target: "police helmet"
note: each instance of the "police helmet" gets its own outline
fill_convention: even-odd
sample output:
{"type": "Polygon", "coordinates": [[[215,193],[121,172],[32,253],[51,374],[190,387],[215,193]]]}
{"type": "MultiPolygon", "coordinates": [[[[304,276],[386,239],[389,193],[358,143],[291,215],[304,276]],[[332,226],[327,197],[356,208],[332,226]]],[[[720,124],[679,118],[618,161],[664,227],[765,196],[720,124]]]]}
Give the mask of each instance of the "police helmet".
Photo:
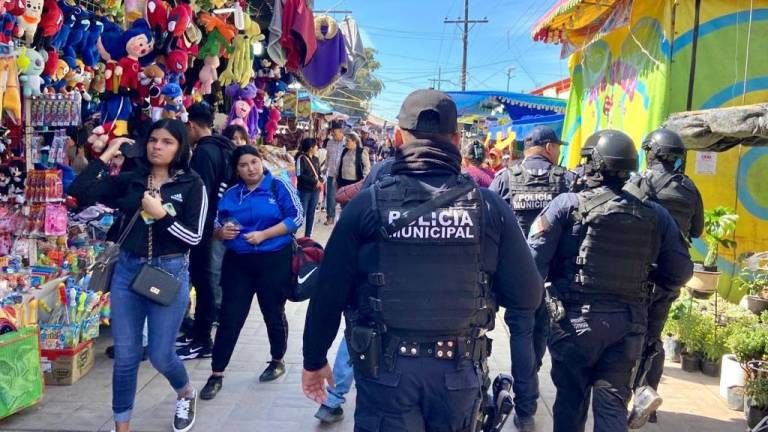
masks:
{"type": "Polygon", "coordinates": [[[590,139],[594,138],[595,145],[592,151],[592,165],[596,171],[606,174],[628,173],[637,170],[638,164],[638,154],[633,141],[628,135],[620,131],[614,130],[605,130],[595,133],[590,139]]]}
{"type": "Polygon", "coordinates": [[[594,148],[598,139],[600,136],[600,132],[590,135],[582,147],[580,153],[581,158],[585,158],[589,159],[592,155],[592,151],[594,148]]]}
{"type": "Polygon", "coordinates": [[[672,130],[661,128],[650,133],[643,142],[642,147],[647,153],[648,160],[665,160],[672,161],[684,158],[686,149],[680,136],[672,130]]]}

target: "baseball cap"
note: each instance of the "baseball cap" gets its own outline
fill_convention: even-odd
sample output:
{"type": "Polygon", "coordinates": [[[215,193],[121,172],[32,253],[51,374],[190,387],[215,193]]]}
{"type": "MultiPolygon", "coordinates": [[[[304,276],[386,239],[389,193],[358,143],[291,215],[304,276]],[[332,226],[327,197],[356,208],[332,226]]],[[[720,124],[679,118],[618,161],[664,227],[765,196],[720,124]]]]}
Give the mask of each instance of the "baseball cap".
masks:
{"type": "Polygon", "coordinates": [[[399,125],[403,130],[430,133],[455,133],[457,129],[457,109],[453,100],[446,93],[436,90],[424,89],[415,91],[408,95],[402,104],[399,115],[399,125]]]}
{"type": "Polygon", "coordinates": [[[527,149],[537,146],[543,146],[549,143],[561,144],[561,141],[553,129],[546,126],[535,126],[524,139],[524,147],[527,149]]]}

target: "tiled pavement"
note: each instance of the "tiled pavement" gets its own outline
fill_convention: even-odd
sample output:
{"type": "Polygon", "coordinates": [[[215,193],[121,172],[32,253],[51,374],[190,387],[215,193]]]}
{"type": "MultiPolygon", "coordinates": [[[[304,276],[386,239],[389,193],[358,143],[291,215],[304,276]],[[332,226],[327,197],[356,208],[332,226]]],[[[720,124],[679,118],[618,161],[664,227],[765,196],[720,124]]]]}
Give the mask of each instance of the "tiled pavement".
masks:
{"type": "MultiPolygon", "coordinates": [[[[317,407],[304,397],[300,390],[301,367],[301,345],[306,303],[288,305],[288,318],[291,328],[289,336],[289,350],[286,357],[287,373],[274,383],[262,384],[256,379],[266,365],[269,350],[265,328],[256,304],[242,333],[225,379],[223,389],[213,401],[199,401],[195,431],[208,432],[265,431],[294,432],[317,431],[347,432],[353,430],[354,389],[345,407],[347,417],[336,425],[322,426],[312,417],[317,407]]],[[[108,330],[97,342],[97,356],[93,370],[72,387],[47,387],[44,400],[36,406],[0,421],[0,431],[109,431],[111,427],[111,361],[103,353],[110,340],[108,330]]],[[[679,365],[671,364],[662,381],[660,392],[666,399],[659,413],[660,424],[645,426],[644,432],[740,432],[746,430],[742,413],[728,410],[725,403],[718,395],[718,384],[716,379],[680,371],[679,365]]],[[[145,361],[140,369],[138,391],[132,424],[133,431],[169,431],[173,413],[175,396],[164,378],[145,361]]],[[[551,413],[555,392],[548,373],[549,367],[547,362],[541,372],[541,400],[537,417],[537,431],[548,431],[552,429],[551,413]]],[[[496,340],[491,365],[493,375],[509,369],[508,333],[500,318],[496,329],[491,335],[496,340]]],[[[186,362],[193,383],[198,389],[203,386],[210,372],[210,360],[186,362]]],[[[317,236],[325,240],[328,234],[326,227],[319,223],[317,236]]],[[[516,431],[510,423],[504,431],[516,431]]]]}

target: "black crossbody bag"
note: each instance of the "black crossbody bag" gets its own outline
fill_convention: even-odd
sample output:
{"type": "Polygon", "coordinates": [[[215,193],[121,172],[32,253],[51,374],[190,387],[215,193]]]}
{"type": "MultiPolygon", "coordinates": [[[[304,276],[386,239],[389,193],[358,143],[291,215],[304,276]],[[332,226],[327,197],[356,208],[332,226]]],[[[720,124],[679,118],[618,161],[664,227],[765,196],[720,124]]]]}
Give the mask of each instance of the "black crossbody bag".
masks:
{"type": "Polygon", "coordinates": [[[164,306],[168,306],[172,304],[176,298],[181,288],[181,282],[173,275],[158,267],[151,264],[153,255],[153,231],[154,225],[148,225],[148,254],[147,263],[145,263],[131,284],[131,290],[135,293],[164,306]]]}

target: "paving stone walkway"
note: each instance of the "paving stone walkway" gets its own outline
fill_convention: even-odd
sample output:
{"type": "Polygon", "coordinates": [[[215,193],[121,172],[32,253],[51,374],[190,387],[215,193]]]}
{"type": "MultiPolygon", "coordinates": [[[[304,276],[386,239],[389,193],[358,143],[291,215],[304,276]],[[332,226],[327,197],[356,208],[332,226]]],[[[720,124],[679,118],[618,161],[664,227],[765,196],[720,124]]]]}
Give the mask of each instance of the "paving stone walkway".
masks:
{"type": "MultiPolygon", "coordinates": [[[[320,425],[313,415],[317,407],[303,396],[300,387],[302,365],[301,344],[307,303],[288,305],[288,319],[290,324],[289,349],[286,357],[287,373],[276,382],[264,384],[258,383],[258,376],[266,365],[269,355],[266,331],[262,318],[255,303],[241,336],[226,375],[223,389],[213,401],[199,401],[195,431],[204,432],[270,431],[291,432],[321,431],[348,432],[353,431],[354,389],[344,407],[347,415],[342,422],[329,426],[320,425]]],[[[97,341],[96,361],[92,371],[73,386],[60,387],[48,386],[42,403],[1,421],[0,431],[111,431],[111,379],[112,361],[104,355],[104,350],[111,342],[108,328],[97,341]]],[[[718,380],[681,371],[678,364],[670,364],[662,380],[660,391],[665,400],[659,412],[659,425],[647,425],[642,432],[743,432],[746,428],[742,413],[729,410],[718,394],[718,380]]],[[[137,432],[169,431],[174,408],[175,395],[164,378],[146,362],[141,365],[132,429],[137,432]]],[[[541,399],[536,419],[538,431],[552,431],[551,414],[555,391],[549,375],[549,364],[547,359],[540,375],[541,399]]],[[[493,375],[510,369],[508,334],[500,313],[496,330],[490,334],[495,339],[494,354],[490,361],[493,375]]],[[[201,389],[210,373],[210,360],[195,360],[186,363],[193,385],[201,389]]],[[[328,229],[318,222],[316,235],[324,241],[328,235],[328,229]]],[[[504,431],[515,431],[514,425],[508,424],[504,431]]],[[[339,342],[338,338],[332,349],[333,354],[339,342]]]]}

